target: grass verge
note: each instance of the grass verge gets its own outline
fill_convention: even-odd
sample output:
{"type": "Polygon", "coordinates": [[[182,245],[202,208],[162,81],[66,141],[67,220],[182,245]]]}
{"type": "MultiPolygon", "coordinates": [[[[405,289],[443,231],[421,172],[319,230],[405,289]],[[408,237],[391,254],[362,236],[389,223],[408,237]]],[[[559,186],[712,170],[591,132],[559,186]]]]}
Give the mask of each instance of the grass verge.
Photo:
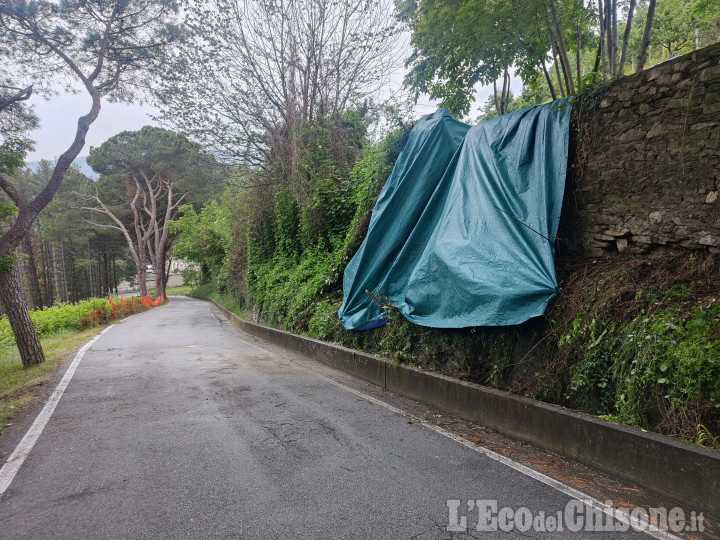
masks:
{"type": "MultiPolygon", "coordinates": [[[[175,287],[167,288],[166,295],[171,296],[169,295],[185,296],[190,295],[193,289],[192,285],[183,285],[175,287]]],[[[154,294],[154,288],[153,290],[153,296],[154,294]]]]}
{"type": "Polygon", "coordinates": [[[209,282],[198,287],[193,290],[187,295],[196,298],[202,298],[214,300],[225,307],[225,308],[246,320],[253,320],[253,316],[251,312],[241,307],[240,303],[234,298],[222,294],[218,292],[213,282],[209,282]]]}
{"type": "Polygon", "coordinates": [[[13,345],[0,348],[0,433],[12,420],[17,413],[34,402],[54,375],[62,361],[69,356],[77,349],[101,331],[104,327],[96,327],[79,331],[67,330],[42,339],[41,343],[47,360],[43,363],[27,369],[23,368],[17,348],[13,345]]]}

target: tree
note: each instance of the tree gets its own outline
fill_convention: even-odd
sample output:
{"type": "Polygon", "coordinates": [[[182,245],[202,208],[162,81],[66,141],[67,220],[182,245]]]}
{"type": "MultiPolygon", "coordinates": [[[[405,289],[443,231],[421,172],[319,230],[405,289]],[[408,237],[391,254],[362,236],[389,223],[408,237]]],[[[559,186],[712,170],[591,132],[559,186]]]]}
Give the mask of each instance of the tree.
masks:
{"type": "Polygon", "coordinates": [[[385,0],[362,0],[355,2],[338,2],[334,0],[215,0],[204,2],[187,0],[186,38],[169,63],[160,97],[164,119],[226,159],[263,168],[279,154],[288,155],[292,174],[296,174],[299,151],[298,135],[306,125],[325,117],[333,117],[362,104],[366,97],[385,83],[397,63],[391,54],[395,46],[396,29],[390,4],[385,0]]]}
{"type": "Polygon", "coordinates": [[[15,252],[40,211],[49,203],[59,188],[68,169],[83,148],[88,130],[100,113],[102,99],[131,100],[135,92],[146,85],[142,72],[153,68],[164,46],[172,42],[177,34],[171,20],[177,10],[176,0],[65,0],[58,2],[39,0],[5,0],[0,6],[0,51],[6,64],[6,73],[16,74],[17,79],[11,86],[33,92],[33,83],[47,93],[54,89],[86,92],[92,100],[88,113],[79,118],[74,138],[65,152],[60,155],[49,182],[30,202],[21,197],[11,175],[0,174],[0,187],[19,210],[13,222],[0,238],[0,298],[5,306],[19,347],[23,365],[28,366],[42,362],[44,357],[27,311],[27,307],[15,275],[15,252]]]}
{"type": "Polygon", "coordinates": [[[227,256],[232,240],[232,229],[231,218],[228,201],[220,205],[214,200],[204,205],[199,215],[191,205],[185,205],[179,208],[180,216],[170,224],[171,232],[179,234],[179,239],[173,247],[173,254],[179,258],[200,264],[204,281],[209,280],[210,276],[214,276],[221,281],[227,281],[226,276],[222,276],[222,270],[227,260],[227,256]]]}
{"type": "Polygon", "coordinates": [[[656,0],[650,0],[649,5],[647,10],[646,21],[642,38],[636,60],[636,73],[641,72],[644,68],[646,60],[648,45],[649,47],[652,27],[656,5],[656,0]]]}
{"type": "Polygon", "coordinates": [[[702,24],[700,18],[696,13],[695,7],[696,1],[690,0],[675,0],[661,4],[655,14],[651,42],[655,44],[667,54],[667,58],[671,58],[682,51],[690,48],[695,42],[695,32],[702,24]]]}
{"type": "Polygon", "coordinates": [[[81,209],[105,216],[106,220],[100,222],[89,220],[93,225],[119,231],[126,240],[137,269],[141,295],[146,295],[146,270],[149,259],[153,267],[155,276],[155,292],[157,297],[165,296],[166,270],[166,259],[174,237],[168,226],[175,217],[178,209],[191,191],[193,185],[207,185],[217,169],[214,159],[202,151],[200,147],[183,136],[165,129],[147,126],[136,132],[126,131],[112,137],[98,148],[92,148],[87,164],[103,176],[97,183],[91,183],[91,193],[84,198],[91,203],[81,209]],[[124,219],[123,208],[130,208],[130,222],[124,219]]]}
{"type": "MultiPolygon", "coordinates": [[[[460,116],[467,114],[473,101],[477,85],[492,85],[495,114],[504,114],[510,109],[509,74],[513,70],[527,88],[538,88],[537,80],[542,77],[552,99],[573,94],[589,84],[623,75],[630,52],[639,49],[637,69],[643,70],[653,24],[656,1],[577,0],[396,0],[399,18],[410,29],[412,50],[405,64],[410,68],[404,83],[417,97],[425,93],[460,116]],[[641,45],[635,35],[638,19],[646,31],[641,45]],[[570,58],[574,48],[574,66],[570,58]],[[597,53],[587,53],[589,47],[597,53]]],[[[695,36],[696,43],[711,41],[703,36],[717,36],[718,25],[711,22],[718,0],[666,0],[659,19],[667,28],[664,48],[676,53],[695,36]]],[[[662,32],[656,29],[654,42],[658,43],[662,32]]]]}
{"type": "Polygon", "coordinates": [[[632,28],[632,24],[635,11],[636,0],[630,0],[624,33],[623,34],[623,40],[620,59],[619,62],[618,73],[623,76],[627,56],[632,28]]]}
{"type": "Polygon", "coordinates": [[[412,52],[405,64],[410,68],[404,83],[418,96],[426,93],[459,115],[467,114],[474,99],[474,89],[477,84],[494,86],[494,100],[498,115],[507,112],[510,100],[509,73],[512,68],[529,85],[540,73],[545,79],[553,97],[557,94],[548,69],[551,57],[556,70],[559,93],[565,95],[574,91],[574,79],[565,41],[570,36],[568,28],[573,28],[572,35],[578,37],[571,42],[579,50],[587,39],[590,20],[589,12],[582,2],[533,0],[528,1],[514,0],[495,1],[483,0],[402,0],[397,3],[399,17],[411,31],[412,52]],[[497,81],[502,81],[501,91],[497,91],[497,81]]]}
{"type": "MultiPolygon", "coordinates": [[[[77,301],[95,296],[106,296],[126,275],[129,255],[123,239],[118,239],[108,231],[96,229],[85,224],[79,211],[74,209],[77,204],[75,193],[87,186],[88,178],[83,174],[78,166],[74,164],[68,170],[61,186],[51,202],[38,216],[21,244],[22,256],[27,259],[19,265],[32,309],[51,304],[56,301],[77,301]]],[[[34,197],[47,184],[54,170],[54,164],[43,159],[32,171],[28,168],[16,170],[14,175],[21,194],[26,200],[34,197]]]]}
{"type": "Polygon", "coordinates": [[[0,60],[4,60],[0,64],[0,135],[4,138],[18,137],[37,126],[38,120],[32,109],[27,107],[24,103],[32,97],[33,89],[32,83],[20,86],[14,81],[15,75],[10,69],[9,63],[4,61],[9,55],[8,49],[10,36],[0,36],[0,60]]]}

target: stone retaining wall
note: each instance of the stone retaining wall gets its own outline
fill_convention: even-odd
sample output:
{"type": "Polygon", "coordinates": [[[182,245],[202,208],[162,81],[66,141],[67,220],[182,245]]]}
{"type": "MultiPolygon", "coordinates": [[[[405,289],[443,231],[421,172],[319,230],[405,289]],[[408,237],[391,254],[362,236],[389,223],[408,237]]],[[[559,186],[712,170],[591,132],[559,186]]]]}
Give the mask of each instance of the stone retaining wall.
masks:
{"type": "Polygon", "coordinates": [[[571,143],[567,204],[560,236],[569,239],[572,247],[590,256],[601,256],[610,252],[627,251],[644,254],[654,250],[709,249],[716,252],[720,243],[720,43],[660,64],[639,74],[624,77],[578,100],[575,106],[574,128],[571,143]]]}

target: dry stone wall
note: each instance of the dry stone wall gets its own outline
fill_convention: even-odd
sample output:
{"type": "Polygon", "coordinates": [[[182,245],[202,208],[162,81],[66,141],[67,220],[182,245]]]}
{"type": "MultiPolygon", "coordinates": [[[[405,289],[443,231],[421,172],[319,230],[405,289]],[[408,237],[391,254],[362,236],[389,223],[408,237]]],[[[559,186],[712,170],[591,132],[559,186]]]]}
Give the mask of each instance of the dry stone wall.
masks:
{"type": "Polygon", "coordinates": [[[641,73],[624,77],[611,84],[579,98],[575,106],[566,209],[560,234],[569,240],[574,249],[590,256],[602,256],[611,252],[647,253],[655,250],[678,251],[685,249],[720,249],[720,43],[663,63],[641,73]]]}

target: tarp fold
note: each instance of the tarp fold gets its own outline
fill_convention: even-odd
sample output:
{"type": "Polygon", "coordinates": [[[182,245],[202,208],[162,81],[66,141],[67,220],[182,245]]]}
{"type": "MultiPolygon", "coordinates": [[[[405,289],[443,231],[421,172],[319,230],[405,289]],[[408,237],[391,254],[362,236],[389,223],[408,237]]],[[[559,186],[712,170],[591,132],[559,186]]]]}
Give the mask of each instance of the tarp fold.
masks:
{"type": "Polygon", "coordinates": [[[344,299],[338,316],[346,329],[360,329],[378,325],[385,311],[365,292],[384,295],[411,322],[425,326],[447,328],[514,325],[543,314],[558,291],[554,259],[555,242],[564,191],[567,162],[570,107],[566,99],[510,113],[470,128],[443,109],[421,119],[410,133],[409,139],[382,191],[372,215],[366,239],[348,265],[343,279],[344,299]]]}

